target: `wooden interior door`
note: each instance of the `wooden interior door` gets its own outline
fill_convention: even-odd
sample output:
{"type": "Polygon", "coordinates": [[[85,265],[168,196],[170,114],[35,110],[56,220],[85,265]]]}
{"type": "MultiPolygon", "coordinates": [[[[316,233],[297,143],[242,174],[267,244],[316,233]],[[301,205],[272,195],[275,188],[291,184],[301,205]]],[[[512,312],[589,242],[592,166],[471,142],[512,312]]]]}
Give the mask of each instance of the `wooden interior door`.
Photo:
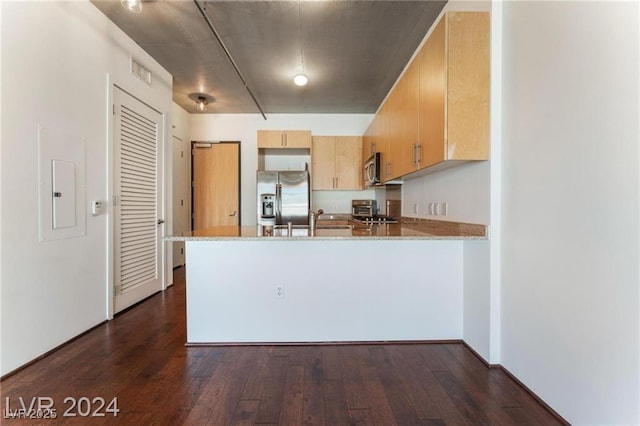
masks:
{"type": "Polygon", "coordinates": [[[196,142],[193,146],[193,187],[192,191],[193,213],[193,231],[199,231],[215,226],[236,226],[240,224],[240,165],[239,142],[206,143],[196,142]]]}

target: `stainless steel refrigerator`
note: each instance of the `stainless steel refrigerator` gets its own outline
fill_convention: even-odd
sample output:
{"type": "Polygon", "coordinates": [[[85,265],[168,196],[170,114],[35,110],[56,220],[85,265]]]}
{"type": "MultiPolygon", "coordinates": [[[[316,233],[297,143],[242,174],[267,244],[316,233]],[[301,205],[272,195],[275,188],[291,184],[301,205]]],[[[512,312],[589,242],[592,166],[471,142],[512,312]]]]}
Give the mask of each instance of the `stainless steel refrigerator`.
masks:
{"type": "Polygon", "coordinates": [[[277,225],[285,225],[289,222],[295,225],[308,224],[310,204],[310,186],[309,171],[257,171],[257,217],[258,225],[272,226],[277,225]]]}

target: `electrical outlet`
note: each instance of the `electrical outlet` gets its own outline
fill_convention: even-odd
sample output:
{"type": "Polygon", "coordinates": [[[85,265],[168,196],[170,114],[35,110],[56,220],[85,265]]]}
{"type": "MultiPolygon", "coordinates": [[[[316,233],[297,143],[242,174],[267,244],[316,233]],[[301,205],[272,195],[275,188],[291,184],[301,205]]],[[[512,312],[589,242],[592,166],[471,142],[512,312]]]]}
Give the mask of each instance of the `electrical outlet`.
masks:
{"type": "Polygon", "coordinates": [[[414,206],[414,214],[418,214],[419,212],[419,210],[418,203],[414,203],[413,208],[414,206]]]}
{"type": "Polygon", "coordinates": [[[431,202],[433,203],[429,203],[429,215],[435,216],[435,203],[431,202]]]}
{"type": "Polygon", "coordinates": [[[434,203],[434,212],[435,216],[439,216],[441,211],[440,210],[440,203],[434,203]]]}
{"type": "Polygon", "coordinates": [[[282,284],[277,284],[275,287],[275,293],[276,297],[280,299],[284,299],[284,285],[282,284]]]}
{"type": "Polygon", "coordinates": [[[447,202],[443,202],[442,204],[441,202],[441,214],[444,216],[448,216],[448,204],[447,202]]]}

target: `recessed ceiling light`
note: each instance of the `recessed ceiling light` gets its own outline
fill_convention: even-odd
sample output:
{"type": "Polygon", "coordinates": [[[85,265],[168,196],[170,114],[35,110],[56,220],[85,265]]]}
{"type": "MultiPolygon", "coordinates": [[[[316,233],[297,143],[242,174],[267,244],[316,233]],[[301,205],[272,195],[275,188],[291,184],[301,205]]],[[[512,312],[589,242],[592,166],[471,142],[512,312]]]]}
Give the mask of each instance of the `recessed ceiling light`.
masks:
{"type": "Polygon", "coordinates": [[[293,79],[294,83],[299,86],[305,86],[308,82],[308,78],[306,75],[302,74],[297,74],[293,79]]]}

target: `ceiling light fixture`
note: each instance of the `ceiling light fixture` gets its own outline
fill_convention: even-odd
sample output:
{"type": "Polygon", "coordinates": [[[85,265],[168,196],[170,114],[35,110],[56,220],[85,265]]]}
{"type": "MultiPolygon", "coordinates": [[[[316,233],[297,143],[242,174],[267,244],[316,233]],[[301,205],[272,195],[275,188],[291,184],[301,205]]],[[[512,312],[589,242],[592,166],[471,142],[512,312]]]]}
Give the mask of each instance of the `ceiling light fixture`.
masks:
{"type": "Polygon", "coordinates": [[[123,7],[131,12],[136,13],[141,13],[142,11],[142,0],[121,0],[121,4],[123,7]]]}
{"type": "Polygon", "coordinates": [[[308,77],[304,74],[300,73],[293,77],[294,84],[295,84],[298,86],[305,86],[308,82],[308,77]]]}
{"type": "Polygon", "coordinates": [[[208,105],[208,103],[207,99],[203,96],[198,96],[197,101],[196,99],[197,108],[199,112],[205,112],[207,109],[206,105],[208,105]]]}
{"type": "Polygon", "coordinates": [[[192,93],[187,96],[196,103],[196,112],[207,112],[207,105],[214,102],[215,98],[205,93],[192,93]]]}
{"type": "Polygon", "coordinates": [[[300,72],[294,76],[293,81],[297,86],[305,86],[308,82],[308,78],[305,72],[305,64],[303,48],[303,44],[301,28],[302,27],[301,22],[301,18],[300,1],[298,0],[297,4],[298,8],[298,33],[300,44],[300,52],[301,72],[300,72]]]}

